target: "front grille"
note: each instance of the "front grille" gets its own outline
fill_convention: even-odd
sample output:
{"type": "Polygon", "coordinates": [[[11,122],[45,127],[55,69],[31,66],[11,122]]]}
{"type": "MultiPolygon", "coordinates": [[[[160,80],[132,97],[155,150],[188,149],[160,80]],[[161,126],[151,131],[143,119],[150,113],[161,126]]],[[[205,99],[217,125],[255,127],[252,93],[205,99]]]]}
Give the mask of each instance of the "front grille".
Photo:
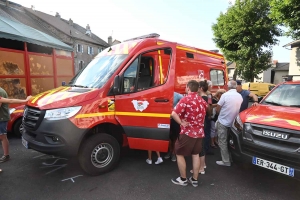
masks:
{"type": "Polygon", "coordinates": [[[249,134],[251,134],[253,141],[256,143],[264,145],[265,144],[269,146],[272,146],[279,150],[287,152],[294,152],[294,153],[300,149],[300,131],[293,130],[280,128],[276,127],[260,125],[256,124],[251,124],[251,126],[253,131],[252,133],[246,132],[249,134]],[[279,133],[288,134],[289,138],[285,140],[286,139],[279,139],[262,135],[263,130],[273,131],[279,133]]]}
{"type": "Polygon", "coordinates": [[[44,112],[36,108],[30,107],[26,107],[24,111],[23,119],[23,123],[24,127],[29,129],[32,130],[36,130],[41,122],[44,116],[44,112]]]}
{"type": "Polygon", "coordinates": [[[242,147],[242,151],[250,155],[261,157],[266,159],[275,160],[278,162],[287,164],[295,166],[299,166],[300,162],[300,131],[293,130],[280,128],[276,127],[256,124],[250,124],[252,130],[246,129],[244,126],[243,135],[244,141],[242,147]],[[263,130],[271,131],[278,133],[289,134],[289,139],[281,139],[273,137],[263,135],[263,130]]]}

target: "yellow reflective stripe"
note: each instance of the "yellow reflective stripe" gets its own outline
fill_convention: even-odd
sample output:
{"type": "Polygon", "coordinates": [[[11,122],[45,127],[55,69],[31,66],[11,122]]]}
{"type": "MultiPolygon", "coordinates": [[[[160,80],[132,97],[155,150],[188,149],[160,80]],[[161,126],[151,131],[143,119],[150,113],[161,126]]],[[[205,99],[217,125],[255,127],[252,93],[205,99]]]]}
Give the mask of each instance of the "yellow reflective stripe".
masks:
{"type": "Polygon", "coordinates": [[[192,52],[196,52],[196,50],[192,49],[179,46],[175,47],[178,49],[189,51],[192,52]]]}
{"type": "Polygon", "coordinates": [[[17,113],[24,112],[24,110],[16,110],[12,113],[17,113]]]}
{"type": "Polygon", "coordinates": [[[144,113],[140,112],[142,113],[134,112],[116,112],[116,115],[127,116],[136,116],[151,117],[169,118],[170,118],[170,114],[153,113],[144,113]]]}
{"type": "Polygon", "coordinates": [[[130,53],[129,52],[128,47],[128,43],[124,43],[123,49],[123,53],[126,54],[130,53]]]}
{"type": "Polygon", "coordinates": [[[55,89],[44,96],[43,98],[49,96],[54,93],[58,91],[60,91],[60,87],[56,89],[55,89]]]}
{"type": "Polygon", "coordinates": [[[137,44],[137,42],[132,42],[131,44],[131,48],[134,48],[137,44]]]}
{"type": "Polygon", "coordinates": [[[252,117],[248,117],[247,120],[251,121],[251,120],[259,118],[258,116],[250,116],[252,117]]]}
{"type": "Polygon", "coordinates": [[[165,43],[161,42],[157,42],[157,45],[163,45],[165,43]]]}
{"type": "Polygon", "coordinates": [[[119,54],[121,52],[119,51],[123,49],[120,49],[120,45],[116,45],[114,50],[114,54],[119,54]]]}
{"type": "Polygon", "coordinates": [[[136,116],[151,117],[168,118],[170,118],[170,114],[152,113],[147,113],[129,112],[104,112],[100,113],[95,113],[83,114],[79,114],[74,118],[86,118],[93,117],[110,116],[114,115],[125,116],[136,116]]]}
{"type": "Polygon", "coordinates": [[[223,58],[223,56],[216,55],[209,53],[200,51],[196,51],[196,53],[202,54],[214,57],[219,58],[223,58]]]}
{"type": "Polygon", "coordinates": [[[213,57],[219,58],[223,58],[223,56],[213,54],[201,51],[198,51],[194,49],[184,47],[178,46],[175,48],[179,49],[192,52],[200,54],[207,55],[213,57]]]}
{"type": "Polygon", "coordinates": [[[45,93],[45,92],[38,95],[35,97],[34,98],[31,102],[31,103],[35,103],[41,96],[45,94],[45,93]]]}
{"type": "Polygon", "coordinates": [[[84,114],[80,114],[76,115],[75,119],[76,118],[84,118],[95,117],[108,116],[115,115],[115,113],[113,112],[104,112],[102,113],[94,113],[84,114]]]}
{"type": "MultiPolygon", "coordinates": [[[[52,103],[54,100],[55,99],[57,98],[57,95],[53,95],[47,102],[47,104],[50,103],[52,103]]],[[[69,87],[67,87],[63,89],[58,92],[63,92],[69,89],[69,87]]]]}
{"type": "Polygon", "coordinates": [[[285,120],[291,125],[296,126],[300,126],[300,124],[297,122],[293,120],[285,120]]]}
{"type": "Polygon", "coordinates": [[[260,120],[266,122],[281,121],[285,121],[291,125],[294,126],[300,126],[300,123],[296,121],[292,120],[288,120],[276,118],[268,118],[266,119],[260,120]]]}
{"type": "Polygon", "coordinates": [[[260,121],[269,122],[280,120],[281,119],[275,118],[267,118],[260,121]]]}
{"type": "Polygon", "coordinates": [[[159,63],[160,67],[159,65],[160,69],[160,81],[162,85],[163,83],[163,77],[162,66],[162,62],[161,57],[160,50],[158,50],[159,58],[159,63]]]}

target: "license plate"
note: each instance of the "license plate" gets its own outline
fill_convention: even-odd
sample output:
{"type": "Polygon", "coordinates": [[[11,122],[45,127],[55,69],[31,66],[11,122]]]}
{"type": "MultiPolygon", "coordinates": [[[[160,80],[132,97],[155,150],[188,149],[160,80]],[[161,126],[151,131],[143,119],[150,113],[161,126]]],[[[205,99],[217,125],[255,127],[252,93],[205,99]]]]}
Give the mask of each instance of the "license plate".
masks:
{"type": "Polygon", "coordinates": [[[253,164],[270,170],[275,171],[279,173],[284,174],[289,176],[294,177],[294,168],[289,167],[276,163],[270,161],[255,157],[253,157],[252,162],[253,164]]]}
{"type": "Polygon", "coordinates": [[[22,143],[24,147],[28,149],[28,143],[22,136],[22,143]]]}

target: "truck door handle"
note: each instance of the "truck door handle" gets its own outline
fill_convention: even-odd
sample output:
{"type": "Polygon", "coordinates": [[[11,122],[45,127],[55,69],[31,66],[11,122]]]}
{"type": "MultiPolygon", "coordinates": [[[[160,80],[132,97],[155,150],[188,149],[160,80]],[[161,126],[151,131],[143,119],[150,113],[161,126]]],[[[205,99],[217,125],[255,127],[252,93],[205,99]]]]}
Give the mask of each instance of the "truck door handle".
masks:
{"type": "Polygon", "coordinates": [[[156,97],[155,102],[169,102],[169,99],[161,98],[157,98],[156,97]]]}

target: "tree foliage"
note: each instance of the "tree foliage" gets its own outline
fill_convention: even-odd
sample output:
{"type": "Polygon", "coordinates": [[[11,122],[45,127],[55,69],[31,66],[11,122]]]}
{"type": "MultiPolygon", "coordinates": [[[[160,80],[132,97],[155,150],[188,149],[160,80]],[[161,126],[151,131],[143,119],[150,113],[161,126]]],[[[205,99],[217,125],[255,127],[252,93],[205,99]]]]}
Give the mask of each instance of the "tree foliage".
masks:
{"type": "Polygon", "coordinates": [[[213,39],[216,44],[222,51],[227,59],[237,63],[237,72],[242,78],[248,81],[254,81],[254,78],[258,78],[257,75],[270,67],[271,63],[272,52],[271,47],[279,42],[275,37],[281,35],[281,30],[274,24],[269,16],[270,14],[270,7],[269,0],[236,0],[236,2],[229,7],[226,13],[221,13],[217,19],[217,23],[212,25],[212,29],[214,33],[214,37],[213,39]]]}
{"type": "Polygon", "coordinates": [[[291,36],[294,39],[300,39],[300,0],[272,0],[270,1],[271,9],[271,18],[275,20],[276,23],[286,26],[289,30],[286,33],[287,36],[291,36]]]}

